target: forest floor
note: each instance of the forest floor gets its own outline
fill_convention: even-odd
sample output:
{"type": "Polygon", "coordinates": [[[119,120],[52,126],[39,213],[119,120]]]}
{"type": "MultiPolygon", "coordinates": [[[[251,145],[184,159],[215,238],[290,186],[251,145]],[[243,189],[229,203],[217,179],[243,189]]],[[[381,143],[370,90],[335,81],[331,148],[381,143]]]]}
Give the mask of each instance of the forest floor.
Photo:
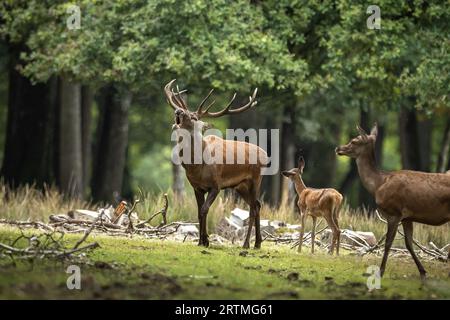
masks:
{"type": "MultiPolygon", "coordinates": [[[[130,238],[91,234],[86,242],[98,241],[100,247],[88,253],[84,262],[78,264],[81,272],[81,289],[68,290],[66,283],[70,274],[66,273],[67,266],[78,263],[49,260],[21,261],[12,262],[8,257],[0,258],[0,299],[450,299],[450,262],[423,261],[429,275],[425,284],[421,284],[416,267],[410,257],[390,257],[386,274],[381,281],[381,289],[369,291],[367,287],[368,274],[367,267],[380,264],[381,257],[370,255],[362,257],[352,255],[343,249],[340,257],[331,256],[320,250],[312,256],[307,248],[300,254],[286,246],[264,242],[261,250],[244,250],[238,246],[225,246],[213,245],[209,248],[203,248],[190,243],[146,239],[139,237],[130,238]]],[[[10,243],[20,235],[18,229],[0,226],[0,242],[10,243]]],[[[82,236],[73,234],[64,237],[68,243],[74,243],[82,236]]]]}

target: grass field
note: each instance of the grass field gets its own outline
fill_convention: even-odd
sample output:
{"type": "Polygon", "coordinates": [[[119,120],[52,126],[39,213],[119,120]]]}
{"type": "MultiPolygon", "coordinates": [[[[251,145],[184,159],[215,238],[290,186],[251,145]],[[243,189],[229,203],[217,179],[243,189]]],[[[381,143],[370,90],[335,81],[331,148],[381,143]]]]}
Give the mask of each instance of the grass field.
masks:
{"type": "MultiPolygon", "coordinates": [[[[450,299],[450,263],[423,261],[430,277],[425,285],[421,284],[416,267],[410,257],[390,257],[386,276],[382,280],[381,289],[369,292],[366,285],[368,275],[366,271],[368,266],[379,265],[381,258],[377,256],[356,257],[343,249],[340,257],[332,257],[320,251],[313,255],[309,254],[308,248],[300,255],[288,247],[264,242],[261,250],[244,251],[238,246],[213,246],[207,249],[198,247],[191,243],[181,243],[134,238],[112,237],[101,235],[91,235],[87,242],[98,241],[102,246],[89,254],[87,262],[80,265],[82,274],[82,290],[68,290],[66,286],[68,264],[55,261],[42,261],[32,264],[22,261],[15,265],[8,257],[0,258],[0,299],[62,298],[67,299],[97,298],[182,299],[394,299],[450,299]]],[[[89,203],[78,201],[66,201],[58,192],[51,188],[42,193],[28,186],[12,193],[0,184],[0,218],[19,220],[38,220],[46,222],[50,214],[66,213],[74,208],[96,208],[89,203]]],[[[373,231],[378,238],[385,233],[386,226],[378,220],[367,216],[367,212],[350,209],[347,205],[341,212],[340,227],[356,230],[373,231]]],[[[197,215],[194,197],[187,195],[183,202],[175,203],[169,193],[168,221],[197,221],[197,215]]],[[[450,224],[439,227],[416,225],[414,237],[424,244],[433,241],[438,247],[450,243],[450,224]]],[[[216,200],[209,214],[209,230],[213,233],[216,223],[236,206],[247,208],[244,204],[231,198],[221,196],[216,200]]],[[[261,218],[298,223],[297,214],[290,205],[274,209],[264,203],[261,218]]],[[[162,207],[162,194],[155,195],[147,194],[137,209],[140,218],[145,219],[162,207]]],[[[0,226],[0,242],[9,243],[19,235],[19,230],[0,226]]],[[[66,235],[67,241],[73,243],[82,235],[66,235]]],[[[403,241],[398,239],[393,246],[403,246],[403,241]]],[[[310,220],[305,229],[310,230],[310,220]]]]}
{"type": "MultiPolygon", "coordinates": [[[[429,277],[425,284],[421,283],[417,270],[411,258],[390,257],[386,275],[381,282],[381,289],[370,292],[367,288],[367,266],[379,264],[381,258],[374,256],[353,256],[344,250],[339,258],[319,251],[314,255],[307,253],[298,254],[287,247],[264,242],[261,250],[244,250],[237,246],[213,246],[207,249],[192,244],[139,238],[110,237],[102,235],[91,235],[87,242],[98,241],[101,247],[88,254],[87,262],[81,263],[81,290],[70,290],[65,286],[68,275],[65,268],[72,263],[43,260],[33,264],[22,261],[14,265],[9,258],[0,259],[0,299],[116,299],[120,298],[151,299],[450,299],[450,264],[441,262],[425,262],[429,277]]],[[[9,243],[19,235],[18,229],[3,226],[0,230],[0,242],[9,243]]],[[[68,243],[73,243],[82,235],[65,235],[68,243]]]]}

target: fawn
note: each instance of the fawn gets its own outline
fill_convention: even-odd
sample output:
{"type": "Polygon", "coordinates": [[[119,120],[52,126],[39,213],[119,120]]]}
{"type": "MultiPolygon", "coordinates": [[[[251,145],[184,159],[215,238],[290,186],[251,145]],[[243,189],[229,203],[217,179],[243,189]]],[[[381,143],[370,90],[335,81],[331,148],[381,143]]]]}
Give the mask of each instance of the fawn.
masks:
{"type": "Polygon", "coordinates": [[[282,174],[293,181],[297,193],[299,197],[297,204],[300,212],[301,222],[300,238],[299,241],[298,252],[301,252],[304,234],[305,219],[307,214],[313,218],[313,226],[311,234],[311,252],[314,253],[316,221],[318,217],[323,217],[326,221],[332,232],[332,239],[329,254],[333,254],[335,244],[336,246],[336,254],[339,255],[340,237],[340,231],[338,223],[339,211],[344,197],[336,190],[331,188],[319,189],[310,188],[306,187],[303,181],[302,176],[305,163],[304,158],[300,156],[298,168],[294,168],[288,171],[283,171],[282,174]]]}

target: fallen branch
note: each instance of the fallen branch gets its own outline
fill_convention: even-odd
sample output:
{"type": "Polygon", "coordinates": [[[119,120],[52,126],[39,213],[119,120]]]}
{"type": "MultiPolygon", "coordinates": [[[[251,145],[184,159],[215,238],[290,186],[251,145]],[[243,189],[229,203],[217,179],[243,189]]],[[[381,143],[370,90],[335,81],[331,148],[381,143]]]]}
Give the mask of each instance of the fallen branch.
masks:
{"type": "Polygon", "coordinates": [[[164,194],[165,204],[164,202],[164,207],[159,211],[155,213],[148,219],[144,221],[137,224],[136,223],[136,228],[138,228],[150,223],[155,217],[161,214],[163,218],[163,225],[166,225],[167,223],[167,218],[168,202],[168,198],[167,194],[164,194]]]}
{"type": "Polygon", "coordinates": [[[86,231],[83,237],[77,242],[73,248],[76,249],[84,242],[93,230],[95,227],[96,223],[98,223],[102,218],[104,214],[104,213],[103,209],[100,214],[97,218],[92,224],[86,231]]]}
{"type": "Polygon", "coordinates": [[[99,243],[95,242],[81,247],[80,246],[86,239],[92,229],[87,231],[83,237],[76,243],[74,247],[70,249],[64,248],[63,241],[64,233],[57,239],[54,237],[55,231],[50,233],[48,231],[41,234],[28,236],[23,233],[21,228],[21,235],[17,238],[9,245],[4,243],[0,243],[0,256],[7,256],[14,260],[15,258],[31,260],[33,261],[37,258],[41,259],[46,258],[70,258],[73,254],[99,247],[99,243]],[[16,247],[16,244],[24,238],[28,243],[28,245],[24,247],[16,247]]]}

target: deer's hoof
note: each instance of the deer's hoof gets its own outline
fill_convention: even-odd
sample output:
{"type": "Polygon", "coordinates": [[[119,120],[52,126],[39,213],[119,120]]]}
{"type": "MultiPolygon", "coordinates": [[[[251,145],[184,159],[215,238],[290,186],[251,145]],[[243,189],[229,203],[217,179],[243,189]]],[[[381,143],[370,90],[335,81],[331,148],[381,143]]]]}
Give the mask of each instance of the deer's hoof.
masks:
{"type": "Polygon", "coordinates": [[[209,240],[206,238],[202,238],[204,239],[200,239],[198,243],[198,247],[199,246],[209,247],[209,240]]]}
{"type": "Polygon", "coordinates": [[[425,272],[420,272],[420,275],[421,281],[424,285],[426,282],[427,277],[426,276],[426,272],[424,271],[425,272]]]}

